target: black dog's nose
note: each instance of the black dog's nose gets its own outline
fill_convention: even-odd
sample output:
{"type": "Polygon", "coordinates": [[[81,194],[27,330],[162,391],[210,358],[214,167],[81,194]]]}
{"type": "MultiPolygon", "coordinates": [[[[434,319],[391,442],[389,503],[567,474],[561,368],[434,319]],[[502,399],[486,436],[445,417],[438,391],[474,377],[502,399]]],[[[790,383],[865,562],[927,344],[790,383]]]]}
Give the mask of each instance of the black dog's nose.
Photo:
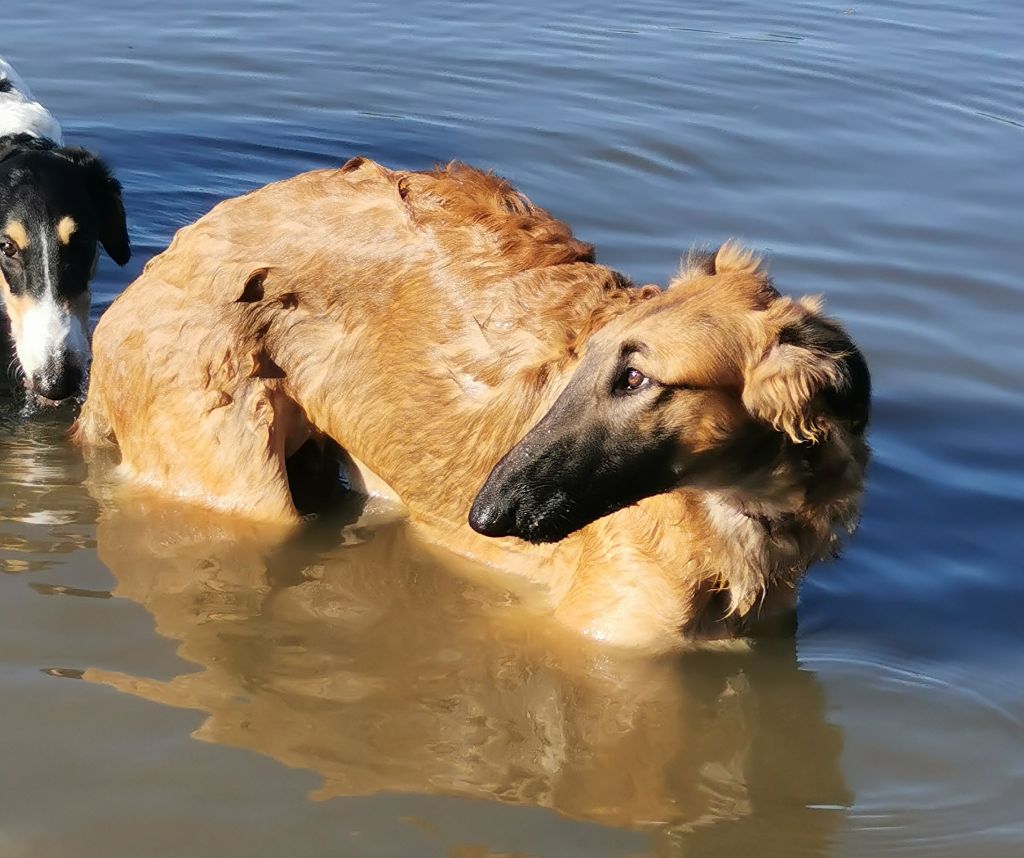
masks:
{"type": "Polygon", "coordinates": [[[474,502],[469,515],[469,523],[472,529],[482,535],[492,537],[500,537],[509,535],[512,531],[515,523],[514,509],[510,505],[487,501],[481,494],[474,502]]]}
{"type": "Polygon", "coordinates": [[[33,391],[40,396],[53,401],[63,400],[79,392],[83,378],[82,370],[74,362],[65,362],[60,367],[49,367],[35,377],[32,384],[33,391]]]}

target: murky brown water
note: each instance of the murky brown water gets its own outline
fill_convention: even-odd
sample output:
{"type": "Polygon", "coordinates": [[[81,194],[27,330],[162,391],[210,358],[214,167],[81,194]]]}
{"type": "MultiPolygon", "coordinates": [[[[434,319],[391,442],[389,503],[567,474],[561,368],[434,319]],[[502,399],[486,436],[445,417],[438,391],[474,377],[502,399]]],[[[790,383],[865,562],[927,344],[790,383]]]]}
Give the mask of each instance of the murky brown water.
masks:
{"type": "MultiPolygon", "coordinates": [[[[147,4],[38,1],[29,14],[4,17],[0,48],[61,118],[68,138],[108,154],[125,184],[138,269],[183,224],[225,196],[360,152],[397,167],[459,157],[497,169],[599,246],[601,259],[644,281],[664,281],[688,243],[737,236],[769,250],[783,291],[824,293],[864,348],[876,377],[873,465],[863,527],[840,562],[815,569],[802,590],[798,632],[743,651],[628,660],[533,622],[502,582],[474,577],[413,541],[401,523],[356,502],[287,546],[272,546],[241,526],[143,498],[114,500],[64,440],[66,413],[23,418],[0,402],[0,842],[0,858],[105,856],[587,856],[1015,856],[1024,853],[1024,598],[1019,534],[1024,505],[1024,351],[1019,232],[1024,170],[1023,11],[1008,3],[724,4],[582,4],[306,3],[266,0],[147,4]]],[[[107,301],[128,282],[112,265],[102,269],[97,294],[107,301]]]]}
{"type": "MultiPolygon", "coordinates": [[[[192,806],[200,830],[229,828],[238,821],[199,801],[191,781],[234,794],[239,786],[234,754],[201,763],[178,749],[187,736],[260,755],[316,776],[298,789],[314,802],[390,793],[485,800],[520,809],[521,822],[498,821],[499,841],[551,827],[552,845],[582,837],[588,854],[675,854],[676,845],[730,839],[743,849],[774,842],[803,854],[818,854],[841,825],[852,796],[840,770],[841,731],[827,720],[823,691],[813,674],[798,667],[793,639],[764,641],[755,652],[689,654],[679,658],[627,659],[530,620],[506,589],[452,572],[410,539],[404,525],[358,501],[287,546],[262,543],[257,528],[149,499],[103,500],[107,483],[91,483],[74,453],[54,439],[53,426],[32,426],[7,444],[4,473],[4,570],[26,577],[25,607],[4,604],[4,660],[19,659],[20,639],[46,677],[83,683],[38,683],[38,693],[3,703],[8,723],[32,723],[5,761],[66,792],[64,742],[93,786],[57,812],[52,836],[44,818],[34,837],[55,850],[76,827],[68,818],[86,814],[84,855],[103,849],[108,825],[123,827],[116,795],[156,777],[170,802],[192,806]],[[170,735],[121,695],[187,712],[170,735]],[[30,617],[37,596],[47,596],[45,629],[30,617]],[[530,808],[551,809],[576,822],[539,821],[530,808]],[[39,646],[50,635],[73,645],[74,657],[59,644],[39,646]],[[615,835],[578,823],[594,823],[623,830],[615,835]]],[[[393,823],[422,843],[406,854],[486,855],[459,825],[438,823],[434,812],[491,816],[476,803],[459,812],[440,803],[379,798],[386,824],[352,832],[371,841],[350,854],[401,854],[393,823]]],[[[179,854],[180,842],[158,850],[144,854],[179,854]]],[[[286,789],[297,779],[273,773],[286,789]]]]}

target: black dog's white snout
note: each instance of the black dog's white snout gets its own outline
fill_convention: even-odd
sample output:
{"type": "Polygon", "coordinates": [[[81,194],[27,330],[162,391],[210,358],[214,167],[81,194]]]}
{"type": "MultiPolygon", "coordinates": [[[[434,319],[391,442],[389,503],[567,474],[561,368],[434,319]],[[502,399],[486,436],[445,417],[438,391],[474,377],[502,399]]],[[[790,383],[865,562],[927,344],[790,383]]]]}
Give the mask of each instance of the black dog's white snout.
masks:
{"type": "Polygon", "coordinates": [[[53,401],[66,399],[79,393],[84,379],[84,372],[74,356],[69,350],[65,350],[62,354],[46,362],[31,378],[32,391],[41,397],[53,401]]]}

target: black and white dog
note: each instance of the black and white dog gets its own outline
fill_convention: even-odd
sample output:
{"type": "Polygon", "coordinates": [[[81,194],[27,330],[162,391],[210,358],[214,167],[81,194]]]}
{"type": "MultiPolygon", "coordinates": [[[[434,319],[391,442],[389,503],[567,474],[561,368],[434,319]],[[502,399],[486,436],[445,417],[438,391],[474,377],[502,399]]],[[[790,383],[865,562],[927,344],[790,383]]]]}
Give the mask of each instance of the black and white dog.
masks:
{"type": "Polygon", "coordinates": [[[63,147],[61,129],[54,117],[36,100],[11,66],[0,58],[0,297],[9,322],[14,355],[7,355],[18,368],[29,397],[41,404],[50,404],[80,394],[91,360],[89,336],[90,283],[98,263],[98,243],[118,265],[126,265],[131,255],[120,185],[100,158],[84,149],[63,147]]]}

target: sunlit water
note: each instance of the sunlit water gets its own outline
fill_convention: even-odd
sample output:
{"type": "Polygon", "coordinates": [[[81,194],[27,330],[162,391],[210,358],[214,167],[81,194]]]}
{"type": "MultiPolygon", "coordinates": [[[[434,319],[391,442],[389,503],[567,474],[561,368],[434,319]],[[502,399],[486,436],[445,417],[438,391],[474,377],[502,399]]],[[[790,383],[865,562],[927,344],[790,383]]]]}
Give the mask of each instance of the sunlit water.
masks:
{"type": "Polygon", "coordinates": [[[359,3],[228,0],[33,2],[3,16],[0,49],[62,120],[68,139],[108,155],[124,185],[136,255],[127,274],[104,262],[96,292],[108,302],[175,231],[222,198],[360,153],[402,168],[457,158],[496,169],[598,246],[600,259],[643,281],[664,282],[687,245],[738,236],[770,252],[776,282],[787,293],[822,292],[864,348],[875,376],[874,458],[862,529],[839,562],[814,569],[802,590],[797,635],[746,652],[627,662],[525,624],[501,585],[465,578],[410,542],[402,527],[351,507],[292,545],[273,548],[171,506],[108,504],[63,436],[67,415],[0,420],[0,856],[552,856],[1012,856],[1024,854],[1024,604],[1020,533],[1024,511],[1024,361],[1021,221],[1024,196],[1024,6],[1005,2],[681,3],[359,3]]]}

